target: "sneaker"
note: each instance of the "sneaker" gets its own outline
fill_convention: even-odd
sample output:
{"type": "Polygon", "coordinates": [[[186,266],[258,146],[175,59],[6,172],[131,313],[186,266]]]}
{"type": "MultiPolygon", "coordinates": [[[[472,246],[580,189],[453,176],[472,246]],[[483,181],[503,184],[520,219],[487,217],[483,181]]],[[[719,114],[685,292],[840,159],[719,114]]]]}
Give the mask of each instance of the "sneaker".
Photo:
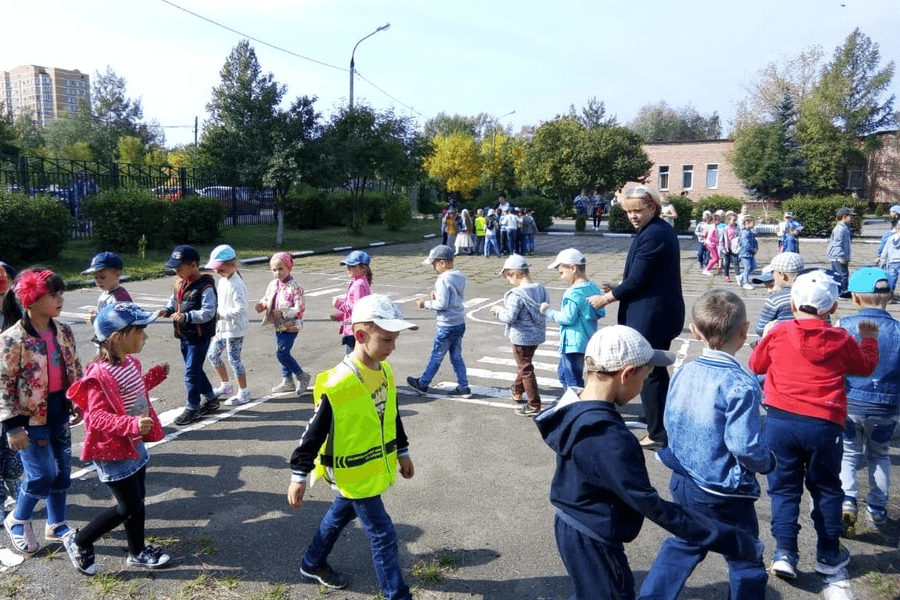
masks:
{"type": "Polygon", "coordinates": [[[776,549],[773,556],[773,563],[770,568],[771,573],[779,578],[793,580],[797,577],[796,569],[798,558],[796,554],[783,550],[776,549]]]}
{"type": "Polygon", "coordinates": [[[754,288],[756,287],[751,284],[747,283],[742,285],[742,288],[746,290],[751,290],[756,289],[754,288]]]}
{"type": "Polygon", "coordinates": [[[194,411],[189,409],[185,409],[182,414],[175,418],[173,422],[175,426],[185,426],[199,419],[201,415],[200,415],[198,411],[194,411]]]}
{"type": "Polygon", "coordinates": [[[407,382],[408,386],[421,395],[424,395],[428,390],[428,386],[420,384],[419,379],[412,377],[407,377],[407,382]]]}
{"type": "Polygon", "coordinates": [[[536,408],[527,404],[516,409],[515,412],[518,416],[528,417],[532,417],[536,416],[541,413],[541,408],[536,408]]]}
{"type": "Polygon", "coordinates": [[[249,389],[240,389],[237,394],[231,397],[224,401],[225,406],[235,406],[245,404],[251,401],[251,397],[249,389]]]}
{"type": "Polygon", "coordinates": [[[815,567],[816,572],[825,575],[833,575],[837,573],[842,569],[847,566],[850,560],[850,552],[845,548],[841,546],[836,557],[830,558],[822,557],[818,557],[815,567]]]}
{"type": "Polygon", "coordinates": [[[452,397],[469,398],[472,396],[471,391],[469,387],[462,387],[458,386],[446,394],[452,397]]]}
{"type": "Polygon", "coordinates": [[[220,404],[219,400],[215,399],[210,399],[203,403],[202,403],[199,409],[199,415],[204,416],[211,413],[220,408],[220,404]]]}
{"type": "Polygon", "coordinates": [[[857,514],[857,506],[855,502],[851,500],[845,500],[842,504],[842,515],[841,519],[842,525],[842,531],[841,536],[849,539],[854,537],[856,532],[857,514]]]}
{"type": "Polygon", "coordinates": [[[126,560],[127,565],[154,569],[162,567],[170,562],[170,556],[164,553],[162,549],[147,545],[138,556],[134,556],[129,554],[126,560]]]}
{"type": "Polygon", "coordinates": [[[869,515],[873,523],[877,526],[884,525],[887,521],[887,514],[886,509],[872,506],[871,504],[866,507],[869,515]]]}
{"type": "Polygon", "coordinates": [[[726,275],[724,278],[725,283],[726,282],[730,282],[731,280],[730,276],[726,275]]]}
{"type": "Polygon", "coordinates": [[[301,395],[305,393],[308,387],[311,380],[311,376],[308,372],[303,372],[302,374],[295,376],[296,383],[295,392],[297,395],[301,395]]]}
{"type": "Polygon", "coordinates": [[[85,575],[92,576],[96,574],[97,568],[94,555],[94,551],[92,546],[85,548],[78,545],[75,541],[75,532],[71,532],[62,538],[63,545],[71,561],[75,568],[85,575]]]}
{"type": "Polygon", "coordinates": [[[223,382],[212,390],[213,397],[218,398],[224,396],[231,396],[234,392],[233,384],[229,382],[223,382]]]}
{"type": "Polygon", "coordinates": [[[280,384],[272,388],[272,393],[295,392],[295,385],[292,380],[287,378],[283,378],[280,384]]]}
{"type": "Polygon", "coordinates": [[[648,436],[646,436],[639,441],[640,447],[645,450],[652,451],[656,451],[663,448],[664,446],[663,442],[653,440],[653,439],[648,436]]]}
{"type": "Polygon", "coordinates": [[[704,269],[702,272],[703,275],[711,277],[713,274],[709,271],[704,269]]]}
{"type": "Polygon", "coordinates": [[[332,589],[342,589],[346,587],[349,582],[347,576],[341,573],[336,572],[327,564],[316,569],[312,569],[305,567],[301,562],[300,570],[300,574],[306,581],[315,582],[332,589]]]}
{"type": "Polygon", "coordinates": [[[15,519],[13,513],[9,513],[4,520],[4,526],[10,538],[13,548],[21,553],[30,555],[35,553],[40,547],[35,538],[32,526],[31,521],[19,521],[15,519]],[[18,525],[22,527],[22,533],[14,533],[12,528],[18,525]]]}
{"type": "Polygon", "coordinates": [[[512,390],[512,388],[510,388],[510,394],[512,399],[517,403],[524,403],[525,401],[522,393],[517,393],[512,390]]]}

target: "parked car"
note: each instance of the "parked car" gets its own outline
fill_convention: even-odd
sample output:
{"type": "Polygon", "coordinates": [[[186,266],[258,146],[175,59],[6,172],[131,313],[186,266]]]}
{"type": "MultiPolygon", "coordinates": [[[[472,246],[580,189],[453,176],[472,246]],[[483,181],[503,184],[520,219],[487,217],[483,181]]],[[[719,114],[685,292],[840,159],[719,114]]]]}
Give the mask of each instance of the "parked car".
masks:
{"type": "Polygon", "coordinates": [[[251,199],[249,189],[245,187],[219,186],[209,186],[200,190],[199,195],[218,198],[225,209],[227,215],[232,214],[232,210],[235,210],[237,215],[260,215],[260,202],[251,199]]]}

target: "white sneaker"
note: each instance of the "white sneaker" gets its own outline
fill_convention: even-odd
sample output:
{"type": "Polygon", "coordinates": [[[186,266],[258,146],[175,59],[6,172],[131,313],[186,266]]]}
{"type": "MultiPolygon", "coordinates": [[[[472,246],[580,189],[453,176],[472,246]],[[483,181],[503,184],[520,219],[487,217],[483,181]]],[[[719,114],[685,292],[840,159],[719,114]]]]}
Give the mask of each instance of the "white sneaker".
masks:
{"type": "Polygon", "coordinates": [[[238,393],[224,401],[224,404],[228,406],[235,406],[245,404],[250,402],[251,398],[249,389],[245,388],[238,391],[238,393]]]}
{"type": "Polygon", "coordinates": [[[230,382],[223,382],[212,390],[212,394],[214,398],[218,398],[224,396],[231,396],[234,392],[233,384],[230,382]]]}
{"type": "Polygon", "coordinates": [[[713,273],[707,270],[703,270],[702,273],[705,276],[713,276],[713,273]]]}
{"type": "Polygon", "coordinates": [[[292,380],[285,377],[281,382],[281,383],[271,389],[272,393],[281,393],[295,391],[295,386],[292,380]]]}
{"type": "Polygon", "coordinates": [[[743,284],[743,289],[748,290],[752,290],[756,288],[751,284],[747,283],[749,284],[743,284]]]}
{"type": "Polygon", "coordinates": [[[295,376],[296,384],[295,392],[297,395],[301,395],[306,392],[308,387],[311,380],[311,375],[305,371],[302,375],[295,376]]]}

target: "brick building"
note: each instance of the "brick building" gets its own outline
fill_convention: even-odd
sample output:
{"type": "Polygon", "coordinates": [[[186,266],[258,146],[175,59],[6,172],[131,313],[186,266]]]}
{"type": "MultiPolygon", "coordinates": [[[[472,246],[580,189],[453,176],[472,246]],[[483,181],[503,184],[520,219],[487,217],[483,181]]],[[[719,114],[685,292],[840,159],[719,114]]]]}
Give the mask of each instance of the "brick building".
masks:
{"type": "Polygon", "coordinates": [[[900,204],[900,135],[897,130],[875,134],[880,138],[881,148],[871,153],[868,158],[864,180],[865,184],[862,197],[876,203],[881,203],[889,205],[900,204]]]}
{"type": "Polygon", "coordinates": [[[34,65],[18,66],[10,71],[0,71],[0,101],[7,112],[15,119],[24,114],[29,115],[41,126],[61,115],[73,114],[77,112],[80,100],[90,104],[90,77],[78,71],[34,65]]]}

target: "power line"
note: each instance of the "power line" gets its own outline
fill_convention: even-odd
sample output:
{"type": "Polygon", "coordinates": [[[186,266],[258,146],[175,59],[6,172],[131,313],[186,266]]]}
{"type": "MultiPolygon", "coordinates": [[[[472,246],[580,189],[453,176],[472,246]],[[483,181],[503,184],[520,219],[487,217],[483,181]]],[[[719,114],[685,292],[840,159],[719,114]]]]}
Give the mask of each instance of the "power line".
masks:
{"type": "Polygon", "coordinates": [[[424,118],[425,116],[411,106],[404,103],[382,89],[362,75],[360,74],[358,70],[355,69],[356,75],[389,98],[413,112],[424,118]]]}

